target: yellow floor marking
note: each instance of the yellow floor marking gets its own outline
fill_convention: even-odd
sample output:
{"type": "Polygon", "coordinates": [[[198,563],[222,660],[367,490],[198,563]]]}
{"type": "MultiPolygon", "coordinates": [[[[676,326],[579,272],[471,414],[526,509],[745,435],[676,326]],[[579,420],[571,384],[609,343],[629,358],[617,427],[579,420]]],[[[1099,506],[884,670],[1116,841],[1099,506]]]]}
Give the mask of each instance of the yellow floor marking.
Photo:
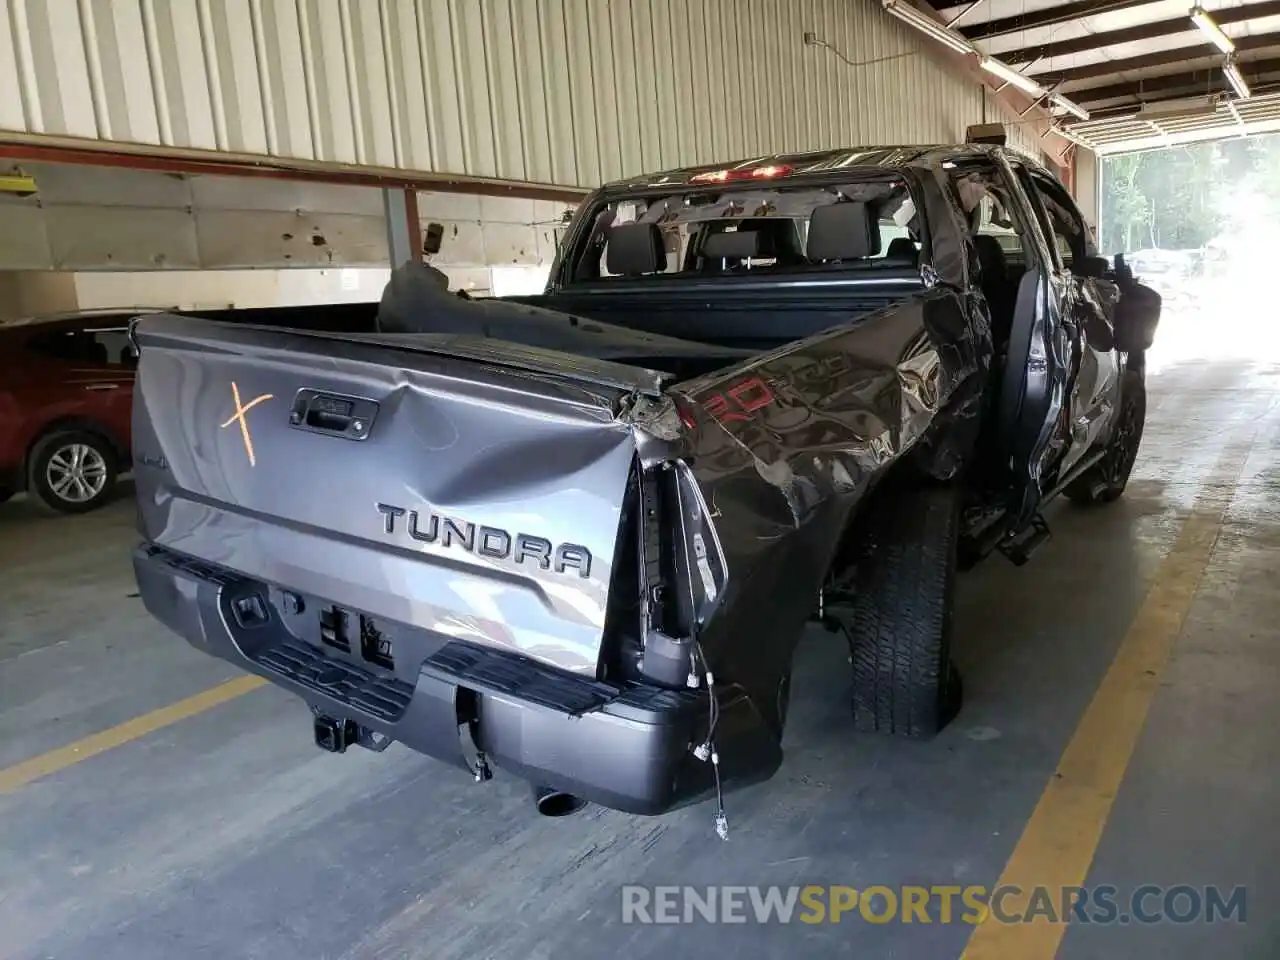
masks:
{"type": "MultiPolygon", "coordinates": [[[[1133,753],[1170,652],[1210,560],[1225,514],[1253,443],[1233,443],[1223,451],[1172,548],[1162,564],[1113,661],[1064,752],[996,885],[1019,887],[1021,896],[1008,895],[1001,902],[1003,916],[1020,915],[1026,910],[1032,887],[1047,887],[1056,910],[1061,886],[1083,886],[1115,797],[1133,753]]],[[[973,930],[961,960],[1051,960],[1057,953],[1068,924],[1039,916],[1026,923],[1001,923],[991,917],[973,930]]]]}
{"type": "Polygon", "coordinates": [[[234,699],[262,686],[266,682],[257,676],[244,676],[223,683],[180,701],[139,716],[70,744],[0,770],[0,794],[12,792],[35,780],[57,772],[70,766],[234,699]]]}

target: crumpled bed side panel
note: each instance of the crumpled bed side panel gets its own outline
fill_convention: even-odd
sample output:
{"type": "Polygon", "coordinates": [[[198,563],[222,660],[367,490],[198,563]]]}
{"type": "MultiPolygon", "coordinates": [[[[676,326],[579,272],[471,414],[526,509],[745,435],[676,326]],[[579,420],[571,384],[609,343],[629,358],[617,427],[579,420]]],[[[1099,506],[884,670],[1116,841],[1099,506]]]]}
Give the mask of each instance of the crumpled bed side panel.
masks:
{"type": "Polygon", "coordinates": [[[745,673],[768,678],[792,649],[776,642],[779,635],[799,637],[849,519],[869,490],[897,468],[946,480],[955,476],[974,450],[992,355],[989,319],[981,297],[939,285],[917,297],[864,317],[856,323],[762,356],[745,365],[677,385],[669,391],[696,421],[689,461],[713,515],[730,576],[724,601],[702,640],[708,647],[732,647],[735,680],[745,673]]]}

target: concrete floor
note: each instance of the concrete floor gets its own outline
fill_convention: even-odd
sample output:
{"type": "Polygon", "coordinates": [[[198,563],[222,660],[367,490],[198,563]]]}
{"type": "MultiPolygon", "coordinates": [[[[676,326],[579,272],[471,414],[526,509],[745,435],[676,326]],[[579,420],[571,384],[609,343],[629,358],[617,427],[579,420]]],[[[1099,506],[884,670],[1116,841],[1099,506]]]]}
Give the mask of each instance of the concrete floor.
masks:
{"type": "MultiPolygon", "coordinates": [[[[395,745],[385,754],[324,755],[310,745],[309,714],[301,702],[267,686],[0,795],[0,957],[39,958],[489,958],[683,958],[710,950],[744,959],[797,956],[958,958],[973,929],[964,923],[869,924],[855,917],[839,924],[643,926],[621,923],[621,884],[994,885],[1188,517],[1213,483],[1228,506],[1199,586],[1158,687],[1089,872],[1088,884],[1247,885],[1247,923],[1070,926],[1059,954],[1067,959],[1280,956],[1280,839],[1276,829],[1280,798],[1280,587],[1273,564],[1280,541],[1280,364],[1223,360],[1170,366],[1151,378],[1151,412],[1140,463],[1125,499],[1102,510],[1053,509],[1054,539],[1022,570],[995,557],[962,580],[957,629],[967,702],[958,720],[933,742],[915,744],[854,735],[849,729],[844,645],[818,630],[803,644],[782,771],[772,782],[729,797],[730,843],[716,840],[707,806],[651,821],[594,809],[564,821],[536,818],[523,785],[501,777],[481,787],[395,745]],[[1223,451],[1238,450],[1238,475],[1214,481],[1223,451]]],[[[0,771],[211,687],[237,674],[167,634],[142,613],[125,555],[132,540],[132,505],[125,499],[89,517],[48,519],[19,500],[0,509],[0,771]]]]}

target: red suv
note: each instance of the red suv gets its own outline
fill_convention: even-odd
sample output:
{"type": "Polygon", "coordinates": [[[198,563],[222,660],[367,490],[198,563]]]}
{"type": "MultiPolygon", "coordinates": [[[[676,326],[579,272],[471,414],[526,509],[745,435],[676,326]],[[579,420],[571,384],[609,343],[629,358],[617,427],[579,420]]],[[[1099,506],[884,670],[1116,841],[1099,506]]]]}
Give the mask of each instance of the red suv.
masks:
{"type": "Polygon", "coordinates": [[[103,504],[110,494],[118,474],[129,468],[132,396],[136,355],[127,336],[129,320],[143,311],[84,312],[0,324],[0,502],[24,489],[51,509],[69,513],[85,512],[103,504]]]}

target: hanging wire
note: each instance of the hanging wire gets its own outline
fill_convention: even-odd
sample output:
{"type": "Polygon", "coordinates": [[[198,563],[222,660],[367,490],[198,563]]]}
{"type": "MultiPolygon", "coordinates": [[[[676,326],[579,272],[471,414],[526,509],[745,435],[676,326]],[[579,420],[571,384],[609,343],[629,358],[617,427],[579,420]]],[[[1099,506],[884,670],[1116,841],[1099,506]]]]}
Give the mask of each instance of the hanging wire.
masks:
{"type": "Polygon", "coordinates": [[[918,51],[908,51],[860,61],[852,61],[838,49],[815,35],[810,35],[812,39],[806,38],[807,45],[817,46],[825,48],[850,67],[862,67],[901,58],[918,55],[918,51]]]}

